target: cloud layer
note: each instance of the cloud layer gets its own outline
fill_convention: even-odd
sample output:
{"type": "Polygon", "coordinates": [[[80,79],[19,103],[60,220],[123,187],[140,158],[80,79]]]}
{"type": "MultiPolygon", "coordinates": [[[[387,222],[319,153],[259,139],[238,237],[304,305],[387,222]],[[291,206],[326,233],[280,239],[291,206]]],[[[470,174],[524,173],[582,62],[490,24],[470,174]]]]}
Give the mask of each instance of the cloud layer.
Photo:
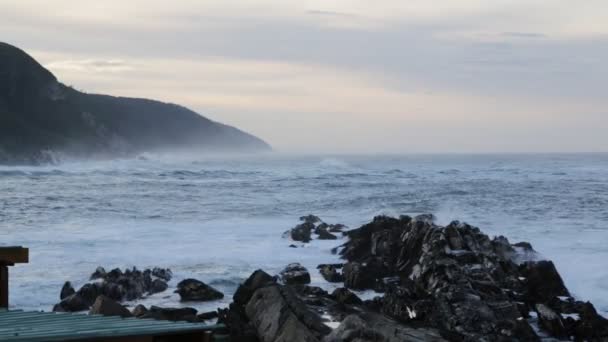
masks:
{"type": "Polygon", "coordinates": [[[608,151],[606,90],[608,52],[608,3],[592,0],[576,7],[565,1],[397,1],[387,0],[373,6],[367,1],[312,1],[304,2],[228,0],[219,2],[183,1],[170,4],[164,1],[92,2],[60,0],[51,2],[31,0],[0,4],[0,19],[6,41],[24,48],[51,69],[60,79],[85,91],[154,98],[184,104],[214,119],[239,126],[270,141],[280,151],[385,152],[507,152],[542,151],[608,151]]]}

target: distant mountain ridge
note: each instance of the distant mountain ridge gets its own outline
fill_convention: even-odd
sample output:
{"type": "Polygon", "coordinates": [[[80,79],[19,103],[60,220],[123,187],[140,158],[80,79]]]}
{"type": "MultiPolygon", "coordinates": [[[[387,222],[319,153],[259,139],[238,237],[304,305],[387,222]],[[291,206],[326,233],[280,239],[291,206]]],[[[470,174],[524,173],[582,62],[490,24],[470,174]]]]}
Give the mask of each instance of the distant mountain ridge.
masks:
{"type": "Polygon", "coordinates": [[[260,139],[236,128],[212,121],[182,106],[144,99],[118,97],[82,93],[60,83],[55,76],[22,50],[0,41],[0,164],[31,163],[47,162],[54,153],[80,158],[126,156],[149,151],[188,150],[194,152],[244,152],[267,151],[272,148],[260,139]]]}

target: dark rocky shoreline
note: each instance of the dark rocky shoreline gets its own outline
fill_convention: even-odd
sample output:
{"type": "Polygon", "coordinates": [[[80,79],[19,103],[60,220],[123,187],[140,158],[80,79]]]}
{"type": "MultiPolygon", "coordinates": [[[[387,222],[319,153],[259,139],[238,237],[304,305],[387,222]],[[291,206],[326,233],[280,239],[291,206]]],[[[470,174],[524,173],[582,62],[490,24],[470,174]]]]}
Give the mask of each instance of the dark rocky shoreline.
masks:
{"type": "MultiPolygon", "coordinates": [[[[434,224],[432,215],[391,217],[381,216],[357,229],[347,231],[343,225],[328,225],[314,215],[301,217],[302,223],[284,235],[302,243],[314,243],[314,239],[336,239],[341,233],[348,238],[347,242],[333,250],[345,260],[342,264],[319,265],[318,270],[326,281],[345,284],[331,293],[310,285],[310,271],[296,263],[288,265],[277,277],[258,269],[238,288],[229,307],[215,312],[199,314],[191,308],[146,308],[139,305],[131,312],[118,302],[140,298],[150,293],[165,291],[172,274],[167,269],[110,271],[99,269],[94,274],[95,281],[76,291],[67,283],[61,291],[62,300],[54,309],[58,311],[77,311],[88,310],[92,313],[197,322],[218,318],[234,341],[362,341],[532,341],[551,340],[608,341],[608,320],[599,315],[591,303],[579,301],[572,297],[552,262],[541,259],[529,243],[511,243],[502,235],[491,239],[477,228],[464,223],[453,222],[444,227],[434,224]],[[363,300],[350,290],[375,290],[378,296],[371,300],[363,300]]],[[[188,279],[179,283],[177,291],[183,301],[203,301],[221,298],[223,294],[198,280],[188,279]]]]}

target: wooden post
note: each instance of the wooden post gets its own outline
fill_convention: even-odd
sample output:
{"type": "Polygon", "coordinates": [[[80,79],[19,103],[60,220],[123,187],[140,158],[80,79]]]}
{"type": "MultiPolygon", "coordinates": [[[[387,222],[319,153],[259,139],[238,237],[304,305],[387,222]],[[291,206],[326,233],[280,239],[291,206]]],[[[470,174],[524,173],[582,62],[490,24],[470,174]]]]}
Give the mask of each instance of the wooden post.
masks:
{"type": "Polygon", "coordinates": [[[8,309],[9,303],[9,279],[8,266],[5,264],[0,264],[0,309],[4,308],[8,309]]]}

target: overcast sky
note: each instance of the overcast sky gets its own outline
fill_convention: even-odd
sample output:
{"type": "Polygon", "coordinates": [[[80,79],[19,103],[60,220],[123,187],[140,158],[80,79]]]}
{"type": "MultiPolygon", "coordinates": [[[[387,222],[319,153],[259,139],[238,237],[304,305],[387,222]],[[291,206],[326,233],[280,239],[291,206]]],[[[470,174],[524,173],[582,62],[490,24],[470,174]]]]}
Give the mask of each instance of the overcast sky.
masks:
{"type": "Polygon", "coordinates": [[[182,104],[216,121],[233,125],[264,138],[279,151],[292,152],[404,153],[413,152],[535,152],[608,151],[608,1],[602,0],[496,0],[422,1],[408,0],[312,0],[308,1],[202,0],[94,0],[1,0],[0,7],[1,39],[27,51],[67,84],[87,92],[151,98],[182,104]]]}

